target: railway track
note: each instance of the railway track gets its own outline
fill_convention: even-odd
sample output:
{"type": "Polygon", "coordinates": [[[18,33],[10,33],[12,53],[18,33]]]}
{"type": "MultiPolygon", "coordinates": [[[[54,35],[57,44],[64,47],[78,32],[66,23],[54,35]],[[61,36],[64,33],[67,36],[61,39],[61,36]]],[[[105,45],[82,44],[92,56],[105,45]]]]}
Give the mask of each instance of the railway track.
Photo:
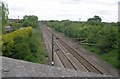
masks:
{"type": "MultiPolygon", "coordinates": [[[[55,37],[54,42],[56,50],[54,50],[59,58],[65,69],[66,68],[71,69],[84,71],[88,72],[92,72],[100,74],[104,74],[104,72],[102,71],[87,60],[82,56],[75,50],[62,39],[55,34],[54,35],[54,39],[55,37]]],[[[48,29],[47,27],[43,27],[44,31],[48,37],[49,38],[51,39],[52,37],[53,32],[48,29]]]]}

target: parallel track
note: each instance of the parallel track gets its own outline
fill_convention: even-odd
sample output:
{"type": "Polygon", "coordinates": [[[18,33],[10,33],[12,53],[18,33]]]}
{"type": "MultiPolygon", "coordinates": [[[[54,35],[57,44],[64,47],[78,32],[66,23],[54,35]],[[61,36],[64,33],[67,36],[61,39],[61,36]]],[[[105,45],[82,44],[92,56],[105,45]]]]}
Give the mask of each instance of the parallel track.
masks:
{"type": "MultiPolygon", "coordinates": [[[[66,51],[69,52],[73,57],[74,55],[74,58],[78,61],[76,65],[81,64],[83,66],[84,66],[85,69],[82,70],[92,72],[100,74],[104,74],[101,70],[96,67],[82,56],[75,50],[73,49],[75,48],[73,48],[64,41],[62,40],[64,39],[62,39],[55,34],[54,33],[54,37],[58,39],[56,39],[54,40],[56,48],[60,49],[56,51],[58,56],[62,63],[65,68],[73,69],[78,70],[79,70],[75,65],[75,63],[70,60],[70,55],[68,55],[67,56],[66,51]],[[62,49],[63,48],[65,49],[62,49]]],[[[48,29],[45,27],[44,28],[45,33],[46,31],[47,37],[48,35],[50,39],[51,37],[53,33],[54,32],[52,32],[48,29]]]]}

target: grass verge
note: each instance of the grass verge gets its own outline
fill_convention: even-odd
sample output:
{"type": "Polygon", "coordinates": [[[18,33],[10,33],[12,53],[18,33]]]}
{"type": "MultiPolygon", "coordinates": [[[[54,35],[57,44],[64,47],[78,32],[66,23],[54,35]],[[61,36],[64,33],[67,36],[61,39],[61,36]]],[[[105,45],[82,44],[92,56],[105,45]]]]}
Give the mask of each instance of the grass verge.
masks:
{"type": "Polygon", "coordinates": [[[35,61],[37,63],[44,64],[45,62],[45,58],[48,56],[46,52],[45,52],[43,40],[42,34],[39,26],[37,27],[33,30],[33,32],[32,36],[30,40],[33,44],[32,49],[34,54],[35,51],[36,56],[35,54],[36,58],[35,61]]]}
{"type": "Polygon", "coordinates": [[[84,48],[92,52],[97,54],[100,58],[102,60],[104,60],[111,64],[112,66],[119,69],[118,62],[118,50],[116,49],[114,49],[106,53],[103,54],[99,51],[101,50],[94,46],[89,47],[91,46],[86,45],[82,45],[83,47],[84,48]]]}

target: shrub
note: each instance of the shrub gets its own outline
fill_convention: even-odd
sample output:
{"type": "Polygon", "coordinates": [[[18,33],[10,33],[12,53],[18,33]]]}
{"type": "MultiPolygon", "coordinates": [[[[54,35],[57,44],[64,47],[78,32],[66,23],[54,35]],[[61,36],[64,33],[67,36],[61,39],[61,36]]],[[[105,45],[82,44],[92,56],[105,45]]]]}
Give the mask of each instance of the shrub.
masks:
{"type": "Polygon", "coordinates": [[[30,36],[31,38],[32,32],[32,27],[28,27],[26,28],[20,29],[16,31],[3,35],[2,41],[2,45],[3,49],[2,47],[3,56],[11,57],[14,58],[28,60],[32,60],[31,55],[32,57],[32,55],[29,43],[30,43],[29,40],[30,36]]]}

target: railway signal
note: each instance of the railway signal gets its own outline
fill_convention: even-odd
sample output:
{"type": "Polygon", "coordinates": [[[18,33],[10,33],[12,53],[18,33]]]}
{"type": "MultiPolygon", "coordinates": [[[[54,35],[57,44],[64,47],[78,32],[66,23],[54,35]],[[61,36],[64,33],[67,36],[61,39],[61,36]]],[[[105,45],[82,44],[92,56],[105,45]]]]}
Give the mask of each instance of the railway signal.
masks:
{"type": "Polygon", "coordinates": [[[54,66],[54,35],[52,33],[52,66],[54,66]]]}

